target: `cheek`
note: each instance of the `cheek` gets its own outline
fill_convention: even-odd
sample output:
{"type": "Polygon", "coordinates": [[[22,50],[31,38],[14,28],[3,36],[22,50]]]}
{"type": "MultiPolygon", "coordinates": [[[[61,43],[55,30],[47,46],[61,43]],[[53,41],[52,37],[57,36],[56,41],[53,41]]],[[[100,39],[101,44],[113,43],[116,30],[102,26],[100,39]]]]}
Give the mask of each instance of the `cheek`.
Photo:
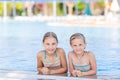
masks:
{"type": "Polygon", "coordinates": [[[86,45],[85,46],[84,44],[83,49],[85,49],[86,45]]]}
{"type": "Polygon", "coordinates": [[[75,46],[74,48],[73,46],[73,50],[76,50],[75,46]]]}
{"type": "Polygon", "coordinates": [[[44,44],[44,48],[47,49],[49,47],[45,45],[44,44]]]}
{"type": "Polygon", "coordinates": [[[58,47],[57,46],[57,44],[53,45],[54,48],[58,47]]]}
{"type": "Polygon", "coordinates": [[[81,50],[82,49],[86,48],[84,46],[80,46],[81,50]]]}
{"type": "Polygon", "coordinates": [[[75,51],[76,47],[75,46],[71,46],[73,50],[74,49],[75,51]]]}
{"type": "Polygon", "coordinates": [[[43,44],[43,47],[46,49],[50,46],[46,44],[43,44]]]}

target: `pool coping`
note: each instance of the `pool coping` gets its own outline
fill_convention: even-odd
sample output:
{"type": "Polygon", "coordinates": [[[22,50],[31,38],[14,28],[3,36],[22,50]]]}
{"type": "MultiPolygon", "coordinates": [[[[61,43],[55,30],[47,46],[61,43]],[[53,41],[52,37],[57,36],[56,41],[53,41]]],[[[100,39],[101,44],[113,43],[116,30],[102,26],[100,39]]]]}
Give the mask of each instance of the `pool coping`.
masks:
{"type": "Polygon", "coordinates": [[[37,72],[27,71],[22,71],[8,70],[0,70],[0,80],[80,80],[78,79],[83,80],[112,80],[110,79],[115,80],[120,80],[120,76],[116,76],[104,75],[95,75],[91,76],[77,77],[72,77],[69,75],[64,74],[52,75],[46,75],[38,74],[37,72]]]}

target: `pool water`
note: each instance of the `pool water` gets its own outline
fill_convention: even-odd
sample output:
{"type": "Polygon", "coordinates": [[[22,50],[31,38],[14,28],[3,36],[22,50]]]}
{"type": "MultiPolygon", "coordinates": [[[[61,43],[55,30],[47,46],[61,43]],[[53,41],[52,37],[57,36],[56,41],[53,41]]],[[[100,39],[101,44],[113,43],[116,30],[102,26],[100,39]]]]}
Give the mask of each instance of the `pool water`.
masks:
{"type": "Polygon", "coordinates": [[[42,45],[42,39],[44,34],[49,31],[52,31],[56,33],[58,37],[59,43],[58,47],[62,47],[65,50],[66,54],[66,58],[68,53],[68,52],[72,50],[70,47],[69,42],[69,37],[74,33],[79,32],[84,34],[86,38],[87,44],[86,50],[91,51],[94,53],[97,61],[97,66],[98,70],[97,75],[119,75],[120,73],[120,28],[98,27],[87,26],[85,27],[75,26],[71,27],[61,26],[50,26],[46,24],[48,22],[31,22],[27,21],[23,22],[12,21],[10,22],[0,22],[0,69],[5,70],[10,70],[29,71],[37,71],[36,60],[36,55],[40,50],[44,49],[42,45]]]}

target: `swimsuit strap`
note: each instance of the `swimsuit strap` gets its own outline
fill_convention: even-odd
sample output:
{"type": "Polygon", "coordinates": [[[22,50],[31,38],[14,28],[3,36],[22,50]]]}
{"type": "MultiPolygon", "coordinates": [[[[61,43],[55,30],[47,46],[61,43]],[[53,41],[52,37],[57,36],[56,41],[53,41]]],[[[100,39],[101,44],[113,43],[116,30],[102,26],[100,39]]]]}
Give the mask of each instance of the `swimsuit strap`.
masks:
{"type": "Polygon", "coordinates": [[[56,51],[55,53],[54,53],[57,58],[58,56],[57,52],[56,51]]]}
{"type": "Polygon", "coordinates": [[[46,59],[46,51],[44,51],[44,59],[46,59]]]}
{"type": "MultiPolygon", "coordinates": [[[[46,51],[44,51],[44,59],[46,59],[46,51]]],[[[54,54],[57,58],[58,56],[58,55],[56,51],[54,54]]]]}

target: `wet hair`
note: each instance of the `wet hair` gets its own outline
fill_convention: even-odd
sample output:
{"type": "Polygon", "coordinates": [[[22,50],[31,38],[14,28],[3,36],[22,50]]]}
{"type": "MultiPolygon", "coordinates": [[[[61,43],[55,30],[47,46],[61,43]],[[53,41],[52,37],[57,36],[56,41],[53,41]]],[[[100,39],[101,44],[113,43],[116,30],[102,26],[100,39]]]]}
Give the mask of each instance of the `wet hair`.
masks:
{"type": "Polygon", "coordinates": [[[53,32],[48,32],[46,33],[45,34],[43,38],[43,42],[44,42],[46,37],[51,37],[55,38],[58,43],[57,35],[53,32]]]}
{"type": "Polygon", "coordinates": [[[71,35],[70,39],[70,43],[71,45],[71,41],[75,39],[80,39],[78,38],[83,39],[84,43],[86,43],[84,35],[80,33],[76,33],[72,35],[71,35]]]}

